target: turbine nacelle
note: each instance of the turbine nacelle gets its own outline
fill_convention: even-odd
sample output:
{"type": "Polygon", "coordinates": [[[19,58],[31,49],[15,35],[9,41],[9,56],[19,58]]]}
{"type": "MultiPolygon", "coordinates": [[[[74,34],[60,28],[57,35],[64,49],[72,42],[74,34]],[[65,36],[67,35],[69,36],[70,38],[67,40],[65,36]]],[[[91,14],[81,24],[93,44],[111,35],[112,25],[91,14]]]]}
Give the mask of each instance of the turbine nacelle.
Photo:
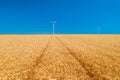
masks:
{"type": "Polygon", "coordinates": [[[55,24],[57,22],[55,21],[51,21],[49,22],[55,24]]]}

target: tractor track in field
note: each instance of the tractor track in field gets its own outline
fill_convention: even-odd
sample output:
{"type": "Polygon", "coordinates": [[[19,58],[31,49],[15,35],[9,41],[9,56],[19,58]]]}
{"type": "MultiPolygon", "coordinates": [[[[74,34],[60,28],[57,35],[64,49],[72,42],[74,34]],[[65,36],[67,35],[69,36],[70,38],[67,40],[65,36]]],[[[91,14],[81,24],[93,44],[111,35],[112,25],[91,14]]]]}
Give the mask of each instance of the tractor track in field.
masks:
{"type": "Polygon", "coordinates": [[[28,73],[27,78],[24,80],[36,80],[35,77],[35,70],[41,61],[42,57],[43,58],[45,52],[46,54],[47,49],[48,49],[51,42],[51,38],[52,38],[51,36],[46,46],[44,46],[46,47],[41,50],[43,51],[39,53],[41,53],[40,56],[38,56],[34,62],[34,63],[30,69],[28,73]]]}
{"type": "MultiPolygon", "coordinates": [[[[88,76],[93,80],[99,80],[99,76],[94,75],[91,71],[91,70],[88,69],[85,65],[86,65],[83,61],[83,60],[79,58],[79,60],[75,55],[76,53],[72,51],[74,50],[72,50],[64,44],[64,42],[57,37],[55,38],[64,46],[62,47],[66,47],[65,48],[74,59],[75,57],[75,60],[79,62],[79,63],[87,73],[88,76]]],[[[103,78],[101,79],[105,80],[107,79],[103,78]]]]}

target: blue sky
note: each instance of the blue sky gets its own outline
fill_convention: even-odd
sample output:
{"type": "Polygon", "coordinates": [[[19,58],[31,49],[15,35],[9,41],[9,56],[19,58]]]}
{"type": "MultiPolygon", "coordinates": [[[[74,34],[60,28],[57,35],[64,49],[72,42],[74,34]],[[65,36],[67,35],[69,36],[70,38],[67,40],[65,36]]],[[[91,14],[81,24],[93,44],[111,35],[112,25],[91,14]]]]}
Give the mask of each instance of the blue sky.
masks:
{"type": "Polygon", "coordinates": [[[48,22],[51,20],[56,20],[56,26],[55,33],[62,34],[96,34],[97,32],[97,27],[100,27],[100,33],[105,34],[120,34],[120,0],[0,0],[0,34],[48,34],[52,33],[52,25],[48,22]]]}

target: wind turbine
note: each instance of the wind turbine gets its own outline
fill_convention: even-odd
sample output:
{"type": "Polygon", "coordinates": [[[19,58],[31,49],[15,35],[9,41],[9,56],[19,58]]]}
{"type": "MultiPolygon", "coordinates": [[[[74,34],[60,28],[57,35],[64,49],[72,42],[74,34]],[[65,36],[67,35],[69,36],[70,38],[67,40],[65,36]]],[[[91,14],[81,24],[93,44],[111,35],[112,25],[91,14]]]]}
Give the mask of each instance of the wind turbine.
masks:
{"type": "Polygon", "coordinates": [[[101,27],[97,26],[97,34],[100,34],[100,28],[101,27]]]}
{"type": "Polygon", "coordinates": [[[52,22],[53,32],[53,36],[55,33],[55,27],[56,21],[50,21],[51,24],[52,22]]]}

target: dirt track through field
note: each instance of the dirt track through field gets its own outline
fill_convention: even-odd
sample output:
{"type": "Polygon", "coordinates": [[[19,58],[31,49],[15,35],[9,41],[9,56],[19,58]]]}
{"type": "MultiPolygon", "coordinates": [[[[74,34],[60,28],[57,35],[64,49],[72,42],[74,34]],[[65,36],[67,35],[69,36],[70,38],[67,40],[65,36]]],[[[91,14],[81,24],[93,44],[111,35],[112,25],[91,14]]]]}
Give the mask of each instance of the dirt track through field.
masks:
{"type": "Polygon", "coordinates": [[[42,58],[40,64],[37,66],[36,71],[35,77],[36,77],[38,78],[33,78],[32,76],[32,79],[36,80],[40,79],[47,80],[51,79],[60,80],[67,80],[71,79],[71,80],[75,79],[76,80],[83,79],[88,80],[90,79],[88,75],[87,75],[85,70],[83,69],[81,65],[77,64],[80,63],[70,55],[68,50],[66,50],[66,48],[55,38],[57,37],[53,37],[51,41],[51,43],[48,49],[47,50],[47,51],[42,58]],[[42,77],[39,77],[40,76],[42,77]]]}
{"type": "Polygon", "coordinates": [[[27,76],[27,79],[25,80],[35,80],[35,71],[36,67],[40,64],[42,58],[46,52],[50,44],[52,36],[51,38],[50,36],[50,40],[49,38],[47,45],[46,44],[45,48],[41,49],[43,50],[41,51],[39,56],[37,57],[36,58],[36,59],[33,63],[33,65],[31,65],[31,70],[30,68],[29,72],[27,76]]]}

